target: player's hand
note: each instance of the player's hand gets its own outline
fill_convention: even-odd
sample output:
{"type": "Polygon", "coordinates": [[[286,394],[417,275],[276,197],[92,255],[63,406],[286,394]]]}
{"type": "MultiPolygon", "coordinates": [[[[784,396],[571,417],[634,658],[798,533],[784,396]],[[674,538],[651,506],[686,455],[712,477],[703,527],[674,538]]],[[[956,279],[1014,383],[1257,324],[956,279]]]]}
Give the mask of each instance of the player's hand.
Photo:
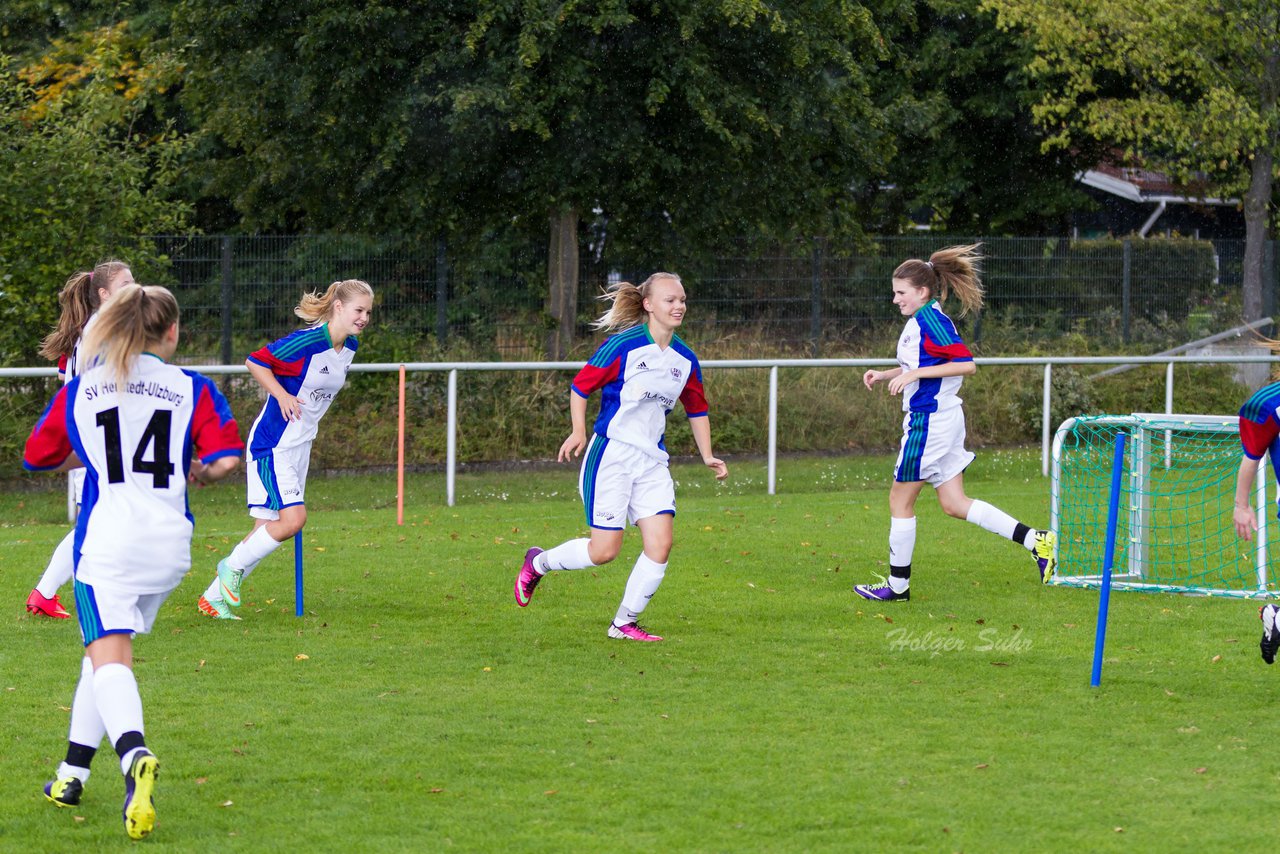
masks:
{"type": "Polygon", "coordinates": [[[890,380],[888,387],[889,393],[896,396],[902,392],[913,380],[910,376],[912,372],[904,372],[890,380]]]}
{"type": "Polygon", "coordinates": [[[192,459],[187,481],[200,487],[204,486],[209,482],[206,478],[206,472],[207,466],[198,460],[192,459]]]}
{"type": "Polygon", "coordinates": [[[300,419],[302,415],[302,401],[293,395],[285,394],[276,398],[278,404],[282,414],[286,421],[292,422],[300,419]]]}
{"type": "Polygon", "coordinates": [[[867,389],[872,389],[874,385],[882,379],[882,372],[872,369],[868,369],[864,374],[862,379],[867,389]]]}
{"type": "Polygon", "coordinates": [[[562,462],[571,460],[571,459],[580,455],[587,443],[585,435],[577,432],[570,434],[562,444],[558,454],[558,461],[562,462]]]}
{"type": "Polygon", "coordinates": [[[727,478],[729,473],[726,464],[718,458],[712,457],[704,460],[704,463],[715,472],[715,477],[718,481],[722,481],[727,478]]]}
{"type": "Polygon", "coordinates": [[[1236,507],[1233,513],[1233,518],[1238,536],[1246,541],[1251,541],[1253,532],[1258,530],[1256,515],[1252,507],[1248,507],[1244,508],[1236,507]]]}

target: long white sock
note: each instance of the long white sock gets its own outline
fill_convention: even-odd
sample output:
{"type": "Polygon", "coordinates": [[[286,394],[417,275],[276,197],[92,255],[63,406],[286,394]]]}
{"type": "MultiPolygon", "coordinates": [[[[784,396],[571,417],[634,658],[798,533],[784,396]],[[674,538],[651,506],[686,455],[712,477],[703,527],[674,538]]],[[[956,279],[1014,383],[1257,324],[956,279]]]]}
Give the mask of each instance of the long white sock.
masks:
{"type": "Polygon", "coordinates": [[[242,570],[246,578],[258,564],[262,560],[273,552],[281,545],[281,541],[277,541],[267,532],[267,526],[263,525],[255,530],[250,536],[236,546],[228,557],[227,562],[231,567],[242,570]]]}
{"type": "Polygon", "coordinates": [[[976,524],[986,530],[1011,540],[1018,525],[1017,520],[995,507],[984,501],[974,500],[966,517],[966,521],[976,524]]]}
{"type": "MultiPolygon", "coordinates": [[[[135,677],[131,669],[120,663],[107,663],[96,669],[93,675],[93,688],[97,707],[109,738],[114,746],[125,732],[144,732],[142,704],[135,677]]],[[[122,758],[122,772],[127,772],[128,766],[122,758]]]]}
{"type": "Polygon", "coordinates": [[[63,539],[56,548],[45,571],[35,589],[46,599],[51,598],[56,595],[59,589],[72,579],[74,565],[74,544],[75,530],[73,529],[63,539]]]}
{"type": "Polygon", "coordinates": [[[916,539],[917,521],[916,517],[904,518],[892,517],[891,522],[889,540],[889,566],[894,567],[909,567],[913,559],[913,552],[916,539]]]}
{"type": "Polygon", "coordinates": [[[664,577],[668,564],[655,562],[641,551],[629,577],[621,604],[614,618],[614,624],[620,626],[636,621],[658,589],[664,577]]]}
{"type": "Polygon", "coordinates": [[[94,671],[90,660],[86,655],[82,660],[81,675],[72,701],[69,731],[69,741],[96,749],[106,734],[106,728],[96,704],[94,685],[94,671]]]}
{"type": "Polygon", "coordinates": [[[589,538],[580,538],[567,541],[538,555],[534,561],[535,568],[543,572],[558,570],[574,570],[592,567],[596,565],[591,561],[588,547],[590,542],[589,538]]]}

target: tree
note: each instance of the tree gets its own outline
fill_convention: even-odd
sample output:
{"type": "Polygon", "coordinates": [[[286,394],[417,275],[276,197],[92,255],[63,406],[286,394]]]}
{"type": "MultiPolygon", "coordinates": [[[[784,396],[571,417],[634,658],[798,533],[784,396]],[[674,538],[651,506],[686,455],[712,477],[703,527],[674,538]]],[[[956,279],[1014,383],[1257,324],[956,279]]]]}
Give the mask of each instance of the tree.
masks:
{"type": "Polygon", "coordinates": [[[888,168],[887,186],[871,196],[877,204],[869,216],[882,223],[881,230],[896,231],[924,209],[932,213],[930,224],[954,234],[985,235],[1062,233],[1069,215],[1090,202],[1074,177],[1080,169],[1095,162],[1096,153],[1085,146],[1041,152],[1046,133],[1037,126],[1031,112],[1039,94],[1023,68],[1035,55],[1025,38],[997,27],[994,13],[980,10],[980,0],[917,0],[880,24],[889,44],[890,58],[878,74],[874,88],[897,137],[897,154],[888,168]]]}
{"type": "Polygon", "coordinates": [[[57,58],[16,70],[8,57],[0,56],[0,323],[9,331],[0,347],[0,364],[33,364],[39,343],[57,318],[57,294],[68,274],[109,256],[129,260],[140,280],[161,270],[156,249],[143,235],[183,230],[190,206],[166,194],[185,148],[184,140],[159,127],[142,132],[140,118],[163,77],[154,58],[142,58],[121,46],[120,32],[111,28],[85,37],[76,63],[63,62],[71,51],[65,42],[52,46],[57,58]]]}
{"type": "Polygon", "coordinates": [[[1280,132],[1280,7],[1272,0],[1097,0],[1088,4],[1066,0],[985,0],[984,7],[996,11],[1001,26],[1027,32],[1037,54],[1026,69],[1045,85],[1045,93],[1035,109],[1036,118],[1052,133],[1045,146],[1069,147],[1080,139],[1093,139],[1120,147],[1128,159],[1165,171],[1206,196],[1242,194],[1247,238],[1243,272],[1245,320],[1255,320],[1262,315],[1262,273],[1280,132]]]}
{"type": "MultiPolygon", "coordinates": [[[[596,0],[572,5],[503,0],[405,7],[389,2],[220,3],[216,0],[182,0],[176,37],[193,41],[187,103],[222,146],[209,191],[229,194],[250,224],[282,227],[395,229],[427,234],[478,235],[494,229],[549,233],[552,252],[567,258],[587,227],[604,225],[605,240],[618,247],[646,247],[654,265],[671,260],[665,251],[677,234],[684,253],[741,236],[860,232],[850,188],[882,173],[893,146],[870,90],[870,72],[886,48],[869,11],[851,0],[789,4],[783,12],[760,0],[714,3],[685,0],[596,0]]],[[[574,266],[552,262],[547,269],[561,272],[548,299],[559,320],[549,347],[552,356],[565,352],[576,315],[574,266]]]]}

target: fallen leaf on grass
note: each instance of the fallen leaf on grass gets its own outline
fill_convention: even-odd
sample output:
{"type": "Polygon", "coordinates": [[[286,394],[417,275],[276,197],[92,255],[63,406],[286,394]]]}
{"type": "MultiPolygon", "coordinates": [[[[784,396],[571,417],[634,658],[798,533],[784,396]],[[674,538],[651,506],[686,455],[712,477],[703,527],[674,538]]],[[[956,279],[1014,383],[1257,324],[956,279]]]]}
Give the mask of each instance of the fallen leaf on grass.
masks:
{"type": "Polygon", "coordinates": [[[988,768],[990,763],[980,763],[975,766],[975,769],[979,770],[988,768]]]}
{"type": "Polygon", "coordinates": [[[1207,769],[1206,767],[1200,767],[1196,768],[1194,773],[1198,774],[1202,774],[1206,773],[1207,769]]]}
{"type": "Polygon", "coordinates": [[[445,790],[442,788],[436,787],[432,787],[434,788],[429,789],[429,793],[436,794],[443,793],[445,790]]]}
{"type": "Polygon", "coordinates": [[[303,653],[300,653],[295,656],[295,660],[309,660],[309,656],[303,653]]]}
{"type": "Polygon", "coordinates": [[[202,785],[207,783],[207,777],[199,777],[194,780],[197,785],[202,785]]]}
{"type": "Polygon", "coordinates": [[[1002,667],[1006,667],[1010,666],[1008,662],[1001,662],[997,661],[995,662],[991,662],[991,666],[1002,667]]]}
{"type": "Polygon", "coordinates": [[[544,795],[549,796],[555,795],[558,794],[558,790],[546,790],[545,792],[544,790],[544,795]]]}
{"type": "Polygon", "coordinates": [[[219,806],[225,807],[229,807],[233,805],[233,801],[229,800],[228,800],[224,802],[219,806]]]}
{"type": "Polygon", "coordinates": [[[1216,655],[1211,659],[1211,663],[1217,663],[1221,660],[1222,656],[1220,655],[1216,655]]]}

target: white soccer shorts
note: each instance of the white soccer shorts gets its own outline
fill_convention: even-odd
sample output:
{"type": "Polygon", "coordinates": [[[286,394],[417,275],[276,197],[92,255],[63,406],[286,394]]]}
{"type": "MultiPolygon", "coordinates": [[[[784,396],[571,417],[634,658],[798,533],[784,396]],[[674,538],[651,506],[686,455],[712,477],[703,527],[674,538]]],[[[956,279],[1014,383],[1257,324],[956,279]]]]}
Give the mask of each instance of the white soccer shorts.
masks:
{"type": "Polygon", "coordinates": [[[627,443],[593,435],[580,472],[579,490],[583,500],[587,522],[591,527],[606,530],[623,530],[627,524],[664,513],[676,515],[674,486],[668,466],[627,443]]]}
{"type": "Polygon", "coordinates": [[[962,406],[954,406],[944,411],[932,413],[909,412],[904,415],[903,432],[898,459],[895,468],[895,480],[901,482],[926,481],[936,488],[962,473],[975,458],[974,454],[965,449],[966,428],[962,406]]]}
{"type": "Polygon", "coordinates": [[[85,646],[109,634],[134,634],[150,632],[161,607],[171,592],[140,594],[104,584],[88,585],[76,579],[74,586],[77,616],[85,646]]]}
{"type": "Polygon", "coordinates": [[[247,467],[247,503],[251,517],[272,521],[279,519],[279,511],[284,508],[305,503],[305,485],[309,467],[310,443],[296,448],[276,451],[262,458],[251,460],[247,467]]]}

